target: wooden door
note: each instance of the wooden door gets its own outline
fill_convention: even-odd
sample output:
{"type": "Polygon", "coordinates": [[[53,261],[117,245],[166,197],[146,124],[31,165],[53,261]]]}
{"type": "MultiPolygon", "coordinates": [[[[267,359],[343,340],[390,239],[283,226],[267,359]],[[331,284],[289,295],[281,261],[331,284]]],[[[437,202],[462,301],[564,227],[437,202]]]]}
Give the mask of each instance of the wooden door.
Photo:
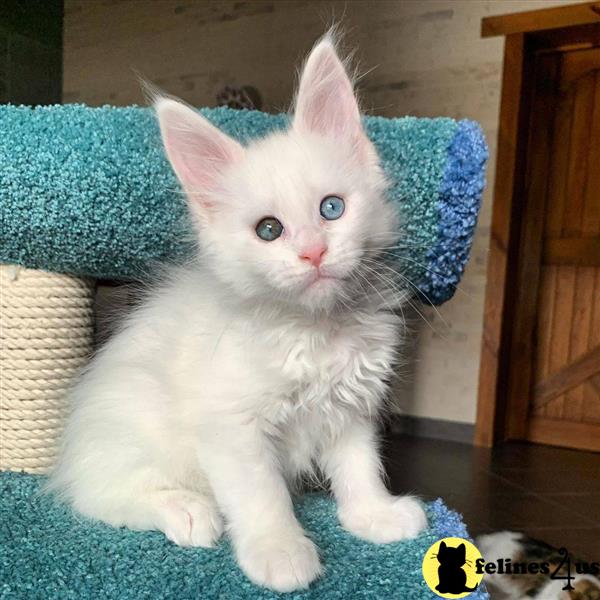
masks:
{"type": "Polygon", "coordinates": [[[488,263],[475,438],[475,444],[489,447],[503,440],[518,439],[600,451],[600,145],[600,2],[586,2],[573,5],[485,18],[482,22],[482,36],[505,35],[505,42],[494,198],[488,263]]]}
{"type": "MultiPolygon", "coordinates": [[[[539,80],[542,90],[537,94],[539,111],[550,117],[548,132],[532,132],[532,140],[546,136],[541,145],[533,143],[529,151],[545,154],[543,181],[538,186],[532,181],[531,193],[544,196],[533,203],[544,210],[539,219],[541,238],[538,248],[539,268],[537,275],[537,291],[533,290],[535,313],[533,321],[532,359],[529,371],[531,382],[524,438],[532,441],[600,451],[600,47],[547,54],[539,58],[538,64],[545,78],[539,80]]],[[[541,159],[529,156],[529,162],[534,166],[541,159]]]]}

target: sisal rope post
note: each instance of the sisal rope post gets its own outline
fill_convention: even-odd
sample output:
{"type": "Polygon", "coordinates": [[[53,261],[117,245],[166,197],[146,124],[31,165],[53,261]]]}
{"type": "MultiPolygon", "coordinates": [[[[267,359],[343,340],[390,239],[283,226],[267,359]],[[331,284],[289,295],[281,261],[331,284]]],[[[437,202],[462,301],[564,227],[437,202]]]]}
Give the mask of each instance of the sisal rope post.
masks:
{"type": "Polygon", "coordinates": [[[92,353],[94,328],[93,314],[94,280],[0,264],[0,470],[26,471],[32,473],[46,473],[53,464],[68,409],[67,393],[79,371],[86,363],[92,353]]]}

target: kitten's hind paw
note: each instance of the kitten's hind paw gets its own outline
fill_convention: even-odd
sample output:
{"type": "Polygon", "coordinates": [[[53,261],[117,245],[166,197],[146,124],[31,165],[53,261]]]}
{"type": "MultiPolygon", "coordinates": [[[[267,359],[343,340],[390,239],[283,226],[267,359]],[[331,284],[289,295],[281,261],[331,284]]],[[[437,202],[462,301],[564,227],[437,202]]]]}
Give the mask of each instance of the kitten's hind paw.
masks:
{"type": "Polygon", "coordinates": [[[183,490],[176,490],[167,492],[162,492],[160,500],[157,505],[158,517],[161,529],[169,540],[180,546],[190,546],[213,547],[220,537],[223,531],[223,521],[213,500],[195,492],[183,490]]]}
{"type": "Polygon", "coordinates": [[[425,513],[419,501],[410,496],[395,497],[390,495],[383,500],[345,507],[339,510],[339,518],[342,526],[357,537],[376,543],[387,543],[415,537],[428,526],[425,513]]]}

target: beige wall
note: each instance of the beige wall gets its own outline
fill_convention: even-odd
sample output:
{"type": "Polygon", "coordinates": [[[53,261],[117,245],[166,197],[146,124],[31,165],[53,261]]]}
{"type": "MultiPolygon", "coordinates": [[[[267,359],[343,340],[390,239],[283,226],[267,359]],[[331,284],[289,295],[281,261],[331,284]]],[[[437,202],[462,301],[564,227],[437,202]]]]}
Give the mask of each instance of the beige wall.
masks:
{"type": "Polygon", "coordinates": [[[369,69],[359,84],[367,111],[384,115],[446,116],[475,119],[482,124],[491,149],[488,184],[470,263],[456,297],[435,312],[429,309],[424,312],[431,325],[415,324],[415,347],[409,351],[409,364],[402,370],[403,384],[397,387],[397,405],[412,415],[474,423],[485,279],[485,263],[489,232],[503,41],[499,38],[482,40],[479,36],[480,20],[485,16],[571,3],[566,0],[535,0],[311,1],[235,1],[211,2],[188,0],[65,0],[64,61],[64,101],[119,105],[144,102],[134,72],[137,72],[169,92],[197,105],[214,105],[217,92],[226,84],[252,85],[259,89],[269,110],[286,109],[290,101],[298,62],[331,21],[340,20],[347,33],[345,40],[348,48],[357,48],[356,56],[363,69],[369,69]]]}

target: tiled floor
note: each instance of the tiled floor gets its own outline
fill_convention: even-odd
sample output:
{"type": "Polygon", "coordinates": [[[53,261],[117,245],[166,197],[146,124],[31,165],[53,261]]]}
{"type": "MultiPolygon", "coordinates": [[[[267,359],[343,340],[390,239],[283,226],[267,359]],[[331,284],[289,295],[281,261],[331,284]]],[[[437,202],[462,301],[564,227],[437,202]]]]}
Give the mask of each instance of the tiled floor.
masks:
{"type": "Polygon", "coordinates": [[[573,554],[588,560],[600,560],[600,453],[582,452],[524,443],[508,443],[491,451],[458,443],[423,438],[389,435],[384,446],[384,454],[391,487],[395,493],[413,492],[427,499],[442,497],[448,505],[462,513],[472,535],[503,529],[522,531],[559,547],[564,546],[573,554]]]}

